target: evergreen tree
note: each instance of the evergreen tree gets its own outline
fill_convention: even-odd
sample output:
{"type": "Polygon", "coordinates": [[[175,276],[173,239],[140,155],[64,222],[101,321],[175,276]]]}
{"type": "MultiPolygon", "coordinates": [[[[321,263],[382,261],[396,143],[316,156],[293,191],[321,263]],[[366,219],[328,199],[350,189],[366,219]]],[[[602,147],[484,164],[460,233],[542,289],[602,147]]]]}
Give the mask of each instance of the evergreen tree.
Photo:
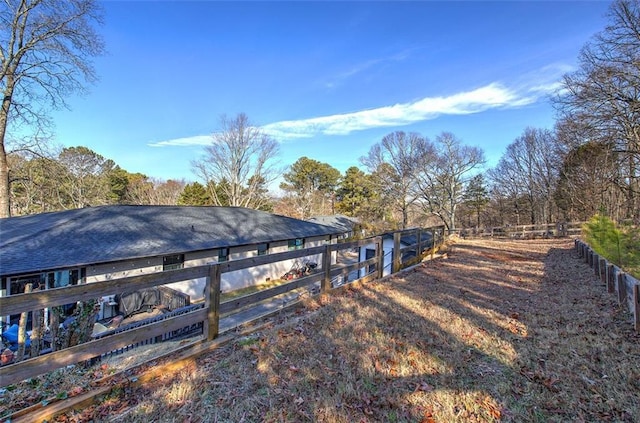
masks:
{"type": "Polygon", "coordinates": [[[465,205],[475,211],[476,215],[476,225],[480,227],[480,216],[482,211],[489,202],[490,198],[487,190],[485,186],[484,178],[482,174],[478,174],[469,181],[463,196],[465,205]]]}
{"type": "Polygon", "coordinates": [[[358,168],[354,166],[347,169],[341,181],[337,190],[337,211],[349,216],[358,217],[364,217],[376,196],[376,194],[371,176],[362,171],[358,168]]]}
{"type": "Polygon", "coordinates": [[[178,200],[178,205],[201,206],[212,205],[211,199],[206,189],[203,185],[198,182],[193,182],[185,186],[178,200]]]}
{"type": "Polygon", "coordinates": [[[306,157],[301,157],[291,166],[290,171],[284,174],[284,182],[280,184],[280,188],[292,194],[297,205],[300,218],[305,219],[315,214],[323,214],[332,213],[334,210],[328,210],[328,205],[333,209],[333,202],[336,188],[341,175],[339,171],[328,164],[306,157]]]}

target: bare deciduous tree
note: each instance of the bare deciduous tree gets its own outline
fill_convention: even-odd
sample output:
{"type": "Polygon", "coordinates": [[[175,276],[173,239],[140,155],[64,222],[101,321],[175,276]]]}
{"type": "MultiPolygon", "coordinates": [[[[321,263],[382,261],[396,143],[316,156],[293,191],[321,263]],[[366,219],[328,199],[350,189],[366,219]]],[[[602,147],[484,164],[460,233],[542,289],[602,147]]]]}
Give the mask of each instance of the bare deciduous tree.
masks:
{"type": "Polygon", "coordinates": [[[10,201],[10,180],[7,153],[11,151],[7,142],[11,130],[22,123],[33,127],[38,133],[47,127],[47,110],[66,106],[65,99],[71,93],[83,91],[85,82],[92,83],[97,79],[90,59],[103,53],[104,48],[102,40],[95,31],[93,24],[102,22],[102,11],[95,0],[4,0],[0,9],[0,57],[2,61],[0,69],[0,87],[3,97],[0,109],[0,217],[7,217],[11,214],[10,201]]]}
{"type": "Polygon", "coordinates": [[[279,153],[279,146],[277,142],[258,127],[252,124],[243,112],[232,119],[223,116],[220,121],[221,129],[213,134],[212,144],[205,147],[205,153],[200,159],[192,162],[192,167],[195,173],[203,179],[208,187],[217,187],[209,190],[215,205],[224,206],[236,206],[252,208],[260,208],[263,204],[265,187],[275,180],[281,173],[274,161],[279,153]]]}
{"type": "Polygon", "coordinates": [[[462,145],[460,140],[450,133],[444,132],[436,138],[434,155],[430,159],[427,155],[423,163],[423,169],[418,175],[418,184],[420,199],[425,210],[440,217],[450,233],[456,229],[456,214],[458,206],[464,201],[463,195],[466,183],[471,176],[470,171],[482,165],[485,161],[483,152],[480,148],[462,145]]]}
{"type": "Polygon", "coordinates": [[[153,189],[150,194],[151,194],[150,204],[155,205],[176,205],[186,185],[185,180],[166,180],[152,179],[153,189]]]}
{"type": "Polygon", "coordinates": [[[609,23],[605,29],[594,37],[592,41],[584,47],[579,56],[579,70],[565,76],[562,94],[554,101],[563,120],[572,122],[584,142],[593,141],[614,146],[614,152],[618,154],[620,168],[625,170],[625,176],[617,181],[626,193],[627,199],[627,216],[640,218],[640,20],[640,2],[636,0],[616,0],[611,6],[609,13],[609,23]]]}
{"type": "Polygon", "coordinates": [[[612,152],[612,146],[596,142],[589,142],[571,149],[565,157],[560,171],[557,189],[555,195],[555,200],[558,207],[562,212],[564,220],[587,220],[596,214],[603,211],[609,216],[618,219],[622,218],[620,207],[623,203],[624,194],[614,181],[620,176],[620,170],[617,165],[616,153],[612,152]]]}
{"type": "Polygon", "coordinates": [[[417,176],[423,170],[424,156],[430,154],[432,147],[427,139],[416,133],[406,133],[402,131],[397,131],[384,136],[380,143],[373,145],[366,156],[361,157],[361,161],[373,175],[384,201],[388,202],[392,208],[401,214],[401,228],[406,228],[409,221],[409,211],[412,205],[416,203],[418,197],[417,184],[417,176]]]}
{"type": "MultiPolygon", "coordinates": [[[[507,193],[510,198],[515,201],[514,207],[518,210],[520,199],[524,199],[529,218],[531,224],[544,223],[550,223],[552,219],[553,200],[561,157],[556,151],[556,138],[551,131],[542,129],[526,128],[523,134],[508,146],[497,166],[489,171],[489,177],[501,192],[507,193]]],[[[516,212],[519,221],[519,214],[523,209],[516,212]]]]}

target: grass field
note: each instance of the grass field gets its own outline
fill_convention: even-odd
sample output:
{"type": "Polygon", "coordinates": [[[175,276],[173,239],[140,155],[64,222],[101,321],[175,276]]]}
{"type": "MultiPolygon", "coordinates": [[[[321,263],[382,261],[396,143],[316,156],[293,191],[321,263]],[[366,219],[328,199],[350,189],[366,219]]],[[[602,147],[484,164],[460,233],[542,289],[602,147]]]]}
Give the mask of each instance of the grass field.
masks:
{"type": "Polygon", "coordinates": [[[640,336],[634,332],[629,315],[594,277],[592,271],[576,257],[571,240],[532,240],[528,241],[460,240],[448,248],[445,257],[422,264],[394,277],[342,290],[326,297],[308,299],[304,307],[278,317],[273,326],[235,341],[197,360],[197,364],[177,374],[166,374],[151,385],[113,393],[98,405],[59,417],[59,421],[170,422],[520,422],[639,422],[640,418],[640,336]]]}

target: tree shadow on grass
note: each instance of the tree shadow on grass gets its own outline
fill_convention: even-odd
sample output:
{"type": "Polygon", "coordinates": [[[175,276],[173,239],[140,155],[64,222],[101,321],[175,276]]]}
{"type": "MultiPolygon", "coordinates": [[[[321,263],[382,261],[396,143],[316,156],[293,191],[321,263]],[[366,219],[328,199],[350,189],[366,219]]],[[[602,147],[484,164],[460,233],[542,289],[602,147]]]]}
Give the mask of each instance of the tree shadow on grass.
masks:
{"type": "MultiPolygon", "coordinates": [[[[474,287],[479,279],[491,280],[491,270],[486,268],[487,257],[478,256],[475,262],[468,264],[473,271],[467,280],[462,276],[455,284],[437,280],[449,273],[451,265],[443,265],[436,276],[430,264],[377,283],[368,284],[356,289],[346,289],[343,294],[330,299],[330,304],[318,310],[314,319],[260,340],[253,352],[257,361],[256,366],[268,391],[276,394],[269,397],[270,404],[277,403],[276,412],[269,406],[269,418],[288,421],[420,421],[431,416],[438,421],[494,421],[503,416],[501,399],[508,393],[514,355],[511,338],[521,338],[520,333],[509,332],[509,327],[493,321],[491,315],[483,316],[477,309],[486,308],[491,301],[486,298],[488,293],[474,287]]],[[[520,279],[529,276],[520,270],[514,271],[520,279]]]]}
{"type": "Polygon", "coordinates": [[[537,252],[509,252],[496,243],[494,249],[466,244],[457,246],[449,259],[424,264],[382,281],[344,289],[332,296],[310,300],[303,314],[283,317],[283,325],[239,340],[223,354],[202,356],[191,371],[169,376],[147,393],[148,400],[121,421],[144,421],[159,415],[164,422],[187,417],[193,421],[325,421],[337,422],[442,421],[634,421],[640,406],[633,398],[633,379],[625,385],[620,375],[629,375],[630,359],[626,358],[614,369],[606,358],[616,344],[637,363],[637,346],[620,327],[614,305],[600,294],[589,268],[579,263],[568,243],[541,249],[537,252]],[[594,344],[595,338],[607,337],[611,342],[594,344]],[[608,365],[608,378],[614,381],[606,381],[602,373],[608,365]]]}

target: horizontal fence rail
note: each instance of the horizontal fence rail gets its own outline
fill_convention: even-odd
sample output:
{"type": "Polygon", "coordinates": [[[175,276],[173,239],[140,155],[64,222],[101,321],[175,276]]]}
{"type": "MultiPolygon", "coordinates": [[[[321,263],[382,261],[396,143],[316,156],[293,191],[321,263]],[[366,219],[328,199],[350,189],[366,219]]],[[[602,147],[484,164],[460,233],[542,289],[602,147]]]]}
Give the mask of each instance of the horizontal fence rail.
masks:
{"type": "MultiPolygon", "coordinates": [[[[93,300],[119,292],[131,292],[193,279],[206,278],[204,302],[182,306],[161,315],[92,335],[87,342],[57,350],[53,346],[56,340],[50,340],[52,347],[44,349],[37,356],[0,366],[0,386],[7,386],[66,366],[93,360],[97,358],[141,345],[158,342],[187,334],[197,334],[200,342],[218,337],[221,317],[231,315],[286,294],[296,292],[307,292],[313,295],[324,295],[349,283],[349,275],[357,273],[359,281],[367,281],[383,277],[383,267],[392,264],[394,272],[414,263],[439,246],[444,239],[444,227],[399,231],[392,233],[394,241],[393,262],[389,263],[384,253],[382,236],[260,256],[207,265],[108,280],[8,296],[0,298],[0,315],[5,316],[38,311],[67,304],[93,300]],[[322,258],[317,269],[310,274],[270,288],[221,303],[221,278],[224,273],[305,257],[320,254],[322,258]],[[349,264],[332,264],[331,256],[341,251],[374,245],[375,257],[349,264]],[[400,239],[408,236],[415,237],[416,243],[400,248],[400,239]],[[367,270],[361,275],[361,269],[367,270]],[[335,280],[340,277],[341,283],[335,280]]],[[[31,339],[32,343],[41,340],[31,339]]]]}
{"type": "Polygon", "coordinates": [[[486,237],[493,238],[506,238],[521,239],[544,238],[554,238],[580,235],[582,228],[585,222],[560,222],[551,224],[523,225],[513,225],[497,227],[487,227],[465,228],[454,231],[462,237],[477,238],[482,238],[486,237]]]}
{"type": "Polygon", "coordinates": [[[579,257],[593,269],[594,273],[606,287],[608,292],[616,295],[619,304],[627,308],[633,317],[635,331],[640,332],[640,281],[627,273],[617,265],[610,263],[603,257],[596,253],[588,244],[581,240],[577,239],[574,241],[576,251],[579,257]]]}

